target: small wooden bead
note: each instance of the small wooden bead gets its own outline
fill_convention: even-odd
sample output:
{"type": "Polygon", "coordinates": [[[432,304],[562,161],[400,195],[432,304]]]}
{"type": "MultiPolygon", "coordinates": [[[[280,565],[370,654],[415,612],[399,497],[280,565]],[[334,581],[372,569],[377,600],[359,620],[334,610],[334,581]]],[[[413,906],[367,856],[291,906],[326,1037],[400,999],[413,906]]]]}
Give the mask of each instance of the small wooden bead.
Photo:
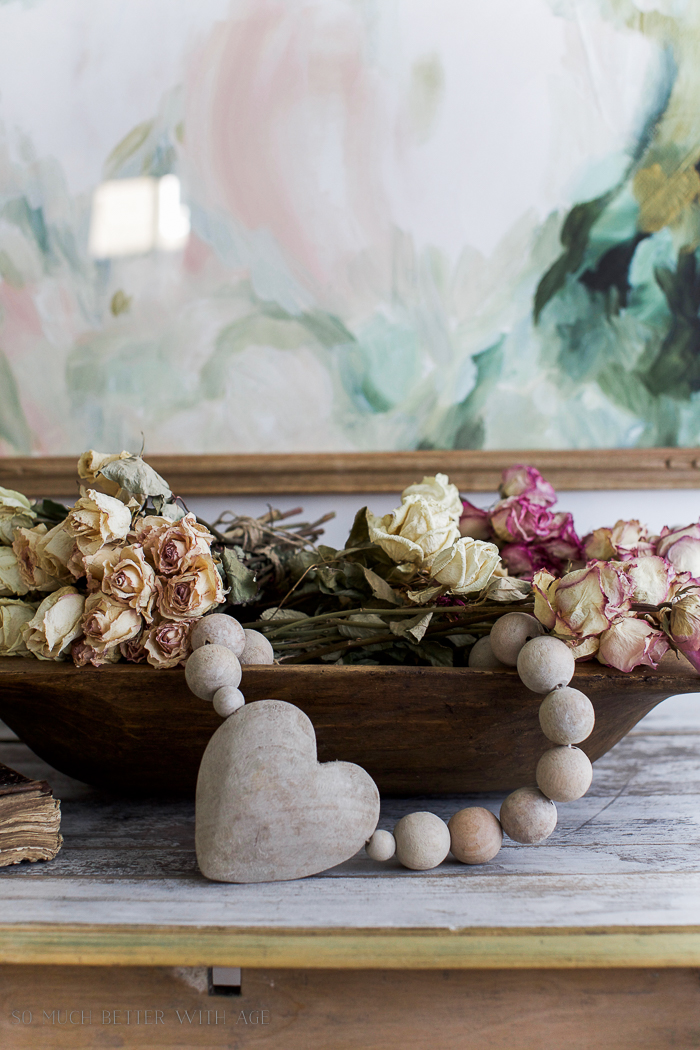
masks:
{"type": "Polygon", "coordinates": [[[239,659],[242,665],[251,665],[262,664],[269,665],[274,663],[274,654],[272,645],[266,637],[257,631],[249,629],[245,629],[245,646],[239,659]]]}
{"type": "Polygon", "coordinates": [[[219,613],[213,613],[203,617],[195,624],[190,635],[191,648],[194,650],[206,644],[216,644],[231,649],[238,658],[244,650],[246,640],[244,630],[240,623],[230,615],[219,613]]]}
{"type": "Polygon", "coordinates": [[[212,701],[215,693],[224,686],[238,686],[242,675],[240,663],[235,654],[230,649],[219,645],[211,644],[202,646],[190,653],[185,666],[185,674],[187,683],[191,691],[197,696],[208,701],[212,701]]]}
{"type": "Polygon", "coordinates": [[[540,622],[532,615],[522,612],[512,612],[499,617],[493,625],[490,635],[491,648],[496,658],[502,663],[508,666],[516,666],[519,654],[526,642],[544,634],[544,629],[540,622]]]}
{"type": "Polygon", "coordinates": [[[490,670],[505,669],[506,665],[497,659],[493,652],[490,640],[490,636],[486,635],[477,640],[470,652],[468,662],[470,668],[485,670],[490,670]]]}
{"type": "Polygon", "coordinates": [[[563,802],[570,802],[580,798],[587,792],[592,780],[592,765],[586,754],[578,748],[566,746],[559,746],[546,751],[538,762],[536,773],[537,783],[543,794],[554,801],[563,802]]]}
{"type": "Polygon", "coordinates": [[[558,687],[567,686],[574,674],[575,660],[572,651],[560,640],[552,636],[546,635],[528,641],[522,648],[517,659],[517,667],[520,678],[527,688],[537,693],[548,693],[558,687]]]}
{"type": "Polygon", "coordinates": [[[214,695],[212,703],[215,710],[222,718],[226,718],[233,714],[245,704],[245,699],[242,693],[237,687],[229,686],[222,686],[214,695]]]}
{"type": "Polygon", "coordinates": [[[557,821],[557,812],[555,804],[536,787],[524,787],[515,790],[503,802],[500,811],[500,821],[504,832],[513,840],[522,843],[531,844],[543,841],[554,831],[557,821]]]}
{"type": "Polygon", "coordinates": [[[393,857],[396,851],[396,842],[394,837],[390,832],[383,830],[376,830],[366,844],[365,849],[367,854],[372,860],[382,862],[387,861],[393,857]]]}
{"type": "Polygon", "coordinates": [[[467,807],[454,814],[448,824],[451,840],[451,852],[458,861],[468,864],[482,864],[494,859],[501,847],[503,834],[500,822],[489,810],[481,807],[467,807]]]}
{"type": "Polygon", "coordinates": [[[589,737],[595,725],[595,710],[590,700],[581,691],[567,686],[552,691],[543,700],[539,710],[539,720],[543,732],[548,739],[557,744],[564,745],[580,743],[589,737]]]}
{"type": "Polygon", "coordinates": [[[415,812],[404,817],[395,825],[394,832],[397,859],[404,867],[414,870],[426,870],[436,867],[445,859],[450,849],[450,833],[444,821],[435,814],[428,812],[415,812]]]}

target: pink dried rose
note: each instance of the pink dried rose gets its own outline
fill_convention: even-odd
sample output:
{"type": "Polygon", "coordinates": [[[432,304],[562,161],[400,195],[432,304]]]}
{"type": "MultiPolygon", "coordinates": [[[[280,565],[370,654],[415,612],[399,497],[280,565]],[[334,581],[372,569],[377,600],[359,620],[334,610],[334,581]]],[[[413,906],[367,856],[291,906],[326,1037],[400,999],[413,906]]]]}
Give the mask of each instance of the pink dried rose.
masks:
{"type": "Polygon", "coordinates": [[[172,576],[181,574],[190,568],[199,556],[209,554],[213,536],[206,527],[198,523],[193,514],[188,514],[175,523],[165,518],[157,516],[147,516],[138,525],[135,533],[137,541],[142,544],[147,558],[159,576],[172,576]]]}
{"type": "Polygon", "coordinates": [[[139,613],[110,595],[97,592],[89,595],[86,599],[82,625],[85,643],[99,652],[118,646],[136,636],[142,628],[143,621],[139,613]]]}
{"type": "Polygon", "coordinates": [[[489,512],[481,509],[472,504],[467,499],[462,499],[463,511],[459,520],[459,528],[461,536],[482,540],[490,540],[494,536],[490,524],[489,512]]]}
{"type": "Polygon", "coordinates": [[[137,544],[116,549],[105,562],[101,589],[105,594],[109,594],[143,615],[147,623],[152,622],[154,605],[159,591],[159,583],[154,570],[145,558],[143,547],[137,544]]]}
{"type": "Polygon", "coordinates": [[[688,572],[696,579],[700,579],[700,524],[694,524],[683,528],[670,529],[666,527],[662,530],[657,542],[656,555],[667,559],[679,572],[688,572]]]}
{"type": "Polygon", "coordinates": [[[647,555],[616,563],[617,567],[621,568],[632,581],[633,585],[633,601],[653,605],[659,605],[668,600],[672,593],[673,586],[677,581],[678,575],[672,566],[663,558],[653,555],[647,555]]]}
{"type": "Polygon", "coordinates": [[[162,621],[153,625],[144,637],[144,647],[149,665],[159,668],[166,668],[184,665],[191,650],[190,635],[193,627],[198,619],[183,619],[176,621],[162,621]]]}
{"type": "Polygon", "coordinates": [[[541,623],[577,651],[577,656],[590,655],[598,649],[598,636],[629,612],[633,590],[633,583],[626,573],[612,565],[594,562],[582,569],[572,571],[559,580],[544,572],[536,573],[533,582],[535,601],[534,614],[541,623]]]}
{"type": "Polygon", "coordinates": [[[603,664],[628,672],[640,665],[656,667],[669,648],[669,642],[665,634],[646,621],[632,616],[625,617],[612,625],[599,636],[599,647],[595,657],[603,664]]]}
{"type": "Polygon", "coordinates": [[[526,497],[530,502],[546,506],[552,506],[557,500],[555,489],[542,476],[535,468],[522,465],[517,465],[503,471],[501,485],[499,491],[502,498],[515,497],[526,497]]]}
{"type": "Polygon", "coordinates": [[[692,660],[691,654],[695,654],[696,658],[700,658],[700,589],[693,587],[673,601],[667,620],[668,629],[675,644],[698,666],[698,659],[692,660]]]}
{"type": "Polygon", "coordinates": [[[118,647],[114,647],[99,651],[87,644],[84,640],[81,639],[72,643],[71,653],[74,664],[78,667],[82,667],[89,664],[93,666],[97,667],[118,662],[121,655],[118,647]]]}
{"type": "Polygon", "coordinates": [[[622,560],[654,553],[654,540],[650,538],[646,527],[637,520],[626,521],[621,519],[611,528],[600,528],[587,535],[583,540],[584,554],[587,560],[622,560]]]}
{"type": "Polygon", "coordinates": [[[134,663],[142,663],[146,661],[148,654],[144,645],[148,632],[145,628],[140,634],[129,640],[120,644],[119,650],[126,661],[134,663]]]}
{"type": "Polygon", "coordinates": [[[208,554],[198,556],[184,574],[164,578],[158,603],[160,612],[164,619],[173,620],[181,620],[200,617],[224,600],[223,583],[212,557],[208,554]]]}
{"type": "Polygon", "coordinates": [[[559,560],[550,556],[543,546],[532,544],[521,543],[519,544],[508,544],[501,548],[501,558],[511,575],[530,580],[536,572],[545,571],[557,576],[564,568],[559,560]]]}

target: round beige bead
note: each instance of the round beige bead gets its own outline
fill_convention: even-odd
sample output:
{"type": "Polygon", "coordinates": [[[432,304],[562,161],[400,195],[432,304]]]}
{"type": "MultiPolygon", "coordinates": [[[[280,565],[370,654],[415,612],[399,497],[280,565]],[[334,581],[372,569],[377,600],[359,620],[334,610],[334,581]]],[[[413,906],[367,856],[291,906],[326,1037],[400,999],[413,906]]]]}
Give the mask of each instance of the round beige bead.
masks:
{"type": "Polygon", "coordinates": [[[259,632],[249,629],[245,629],[245,646],[240,657],[241,665],[274,664],[274,658],[273,647],[267,638],[259,632]]]}
{"type": "Polygon", "coordinates": [[[233,714],[245,704],[245,699],[241,691],[236,687],[227,685],[222,687],[215,693],[212,701],[215,710],[222,718],[226,718],[233,714]]]}
{"type": "Polygon", "coordinates": [[[403,817],[394,827],[394,836],[396,843],[396,854],[399,861],[404,867],[414,870],[426,870],[436,867],[445,859],[450,849],[450,833],[446,824],[441,818],[431,812],[415,812],[403,817]]]}
{"type": "Polygon", "coordinates": [[[493,652],[490,641],[490,637],[486,635],[477,640],[470,652],[468,662],[470,668],[485,670],[490,670],[505,669],[506,665],[497,659],[493,652]]]}
{"type": "Polygon", "coordinates": [[[570,802],[580,798],[587,792],[592,780],[592,765],[586,754],[578,748],[567,746],[558,746],[545,752],[539,760],[536,771],[536,780],[541,791],[550,799],[560,802],[570,802]]]}
{"type": "Polygon", "coordinates": [[[396,851],[396,841],[394,837],[390,832],[383,830],[376,830],[367,842],[365,846],[366,853],[372,860],[382,862],[387,861],[393,857],[396,851]]]}
{"type": "Polygon", "coordinates": [[[558,687],[567,686],[574,674],[575,660],[572,651],[560,640],[551,636],[546,635],[528,641],[522,648],[517,659],[517,667],[520,678],[527,688],[537,693],[548,693],[558,687]]]}
{"type": "Polygon", "coordinates": [[[555,804],[536,787],[524,787],[515,790],[503,802],[500,811],[500,820],[504,833],[515,841],[528,844],[538,843],[549,837],[556,827],[557,819],[557,812],[555,804]]]}
{"type": "Polygon", "coordinates": [[[503,834],[500,822],[489,810],[481,807],[467,807],[454,814],[448,824],[451,841],[451,851],[457,860],[467,864],[482,864],[494,859],[501,847],[503,834]]]}
{"type": "Polygon", "coordinates": [[[491,629],[490,638],[491,648],[496,658],[502,663],[508,666],[516,666],[519,654],[526,642],[544,634],[544,629],[540,622],[533,616],[524,612],[510,612],[498,618],[491,629]]]}
{"type": "Polygon", "coordinates": [[[191,646],[194,650],[206,644],[214,644],[223,646],[230,649],[238,658],[245,648],[245,635],[244,630],[240,623],[231,616],[220,613],[213,613],[200,619],[193,628],[190,637],[191,646]]]}
{"type": "Polygon", "coordinates": [[[559,745],[566,745],[579,743],[588,738],[593,730],[595,722],[595,710],[589,698],[579,690],[566,686],[550,692],[543,700],[539,710],[539,720],[543,732],[548,739],[559,745]]]}
{"type": "Polygon", "coordinates": [[[221,645],[207,644],[193,651],[188,658],[185,667],[186,681],[191,691],[197,696],[208,701],[212,701],[215,693],[224,686],[238,687],[242,675],[240,662],[231,650],[221,645]]]}

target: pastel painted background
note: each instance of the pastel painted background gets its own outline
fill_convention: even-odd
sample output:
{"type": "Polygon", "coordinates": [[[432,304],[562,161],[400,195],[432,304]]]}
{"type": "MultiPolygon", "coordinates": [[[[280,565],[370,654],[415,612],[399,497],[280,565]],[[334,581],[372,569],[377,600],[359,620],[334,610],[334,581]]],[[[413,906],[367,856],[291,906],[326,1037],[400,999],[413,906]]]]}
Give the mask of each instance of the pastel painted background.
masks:
{"type": "Polygon", "coordinates": [[[87,447],[139,450],[143,434],[150,452],[220,452],[437,448],[593,447],[700,444],[700,4],[693,0],[177,0],[0,0],[0,453],[69,454],[87,447]],[[177,174],[192,226],[184,248],[96,259],[88,248],[93,192],[104,180],[177,174]]]}

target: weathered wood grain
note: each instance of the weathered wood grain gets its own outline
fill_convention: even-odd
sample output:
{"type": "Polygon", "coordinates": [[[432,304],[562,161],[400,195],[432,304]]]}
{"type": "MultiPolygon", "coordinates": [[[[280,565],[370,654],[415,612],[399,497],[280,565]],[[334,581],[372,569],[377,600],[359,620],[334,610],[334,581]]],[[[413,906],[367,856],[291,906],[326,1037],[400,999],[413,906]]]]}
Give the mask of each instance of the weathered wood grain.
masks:
{"type": "Polygon", "coordinates": [[[414,972],[309,971],[264,969],[244,971],[240,998],[209,997],[205,991],[205,971],[193,968],[75,967],[0,967],[0,1042],[4,1050],[33,1050],[42,1045],[57,1050],[79,1050],[101,1046],[180,1050],[213,1050],[282,1047],[286,1050],[455,1050],[540,1050],[544,1047],[595,1050],[696,1050],[698,1043],[698,976],[695,970],[470,971],[414,972]],[[32,1011],[31,1024],[14,1024],[13,1011],[32,1011]],[[66,1010],[85,1010],[84,1025],[78,1012],[70,1025],[66,1010]],[[154,1009],[162,1011],[156,1026],[154,1009]]]}
{"type": "MultiPolygon", "coordinates": [[[[496,491],[503,470],[519,462],[537,467],[558,490],[653,489],[697,488],[699,484],[700,450],[692,448],[548,450],[427,450],[390,452],[200,455],[148,455],[148,462],[167,479],[173,490],[182,496],[215,495],[398,492],[424,475],[446,472],[463,491],[496,491]]],[[[31,496],[77,496],[76,455],[63,457],[0,457],[0,485],[20,490],[31,496]]]]}
{"type": "MultiPolygon", "coordinates": [[[[539,697],[525,688],[515,671],[481,671],[424,667],[333,667],[296,665],[245,668],[241,687],[249,703],[270,697],[295,703],[312,719],[317,735],[319,761],[342,760],[358,764],[370,774],[383,794],[418,795],[512,788],[533,782],[536,763],[548,744],[538,724],[539,697]]],[[[104,668],[76,668],[69,663],[1,658],[0,663],[0,715],[36,753],[74,778],[121,791],[193,794],[199,762],[210,737],[221,721],[210,705],[189,693],[182,669],[157,670],[145,665],[120,664],[104,668]]],[[[582,747],[593,761],[606,752],[652,708],[668,695],[697,691],[700,677],[688,664],[674,660],[672,665],[625,674],[595,663],[579,664],[572,684],[590,696],[596,710],[596,729],[582,747]]]]}

